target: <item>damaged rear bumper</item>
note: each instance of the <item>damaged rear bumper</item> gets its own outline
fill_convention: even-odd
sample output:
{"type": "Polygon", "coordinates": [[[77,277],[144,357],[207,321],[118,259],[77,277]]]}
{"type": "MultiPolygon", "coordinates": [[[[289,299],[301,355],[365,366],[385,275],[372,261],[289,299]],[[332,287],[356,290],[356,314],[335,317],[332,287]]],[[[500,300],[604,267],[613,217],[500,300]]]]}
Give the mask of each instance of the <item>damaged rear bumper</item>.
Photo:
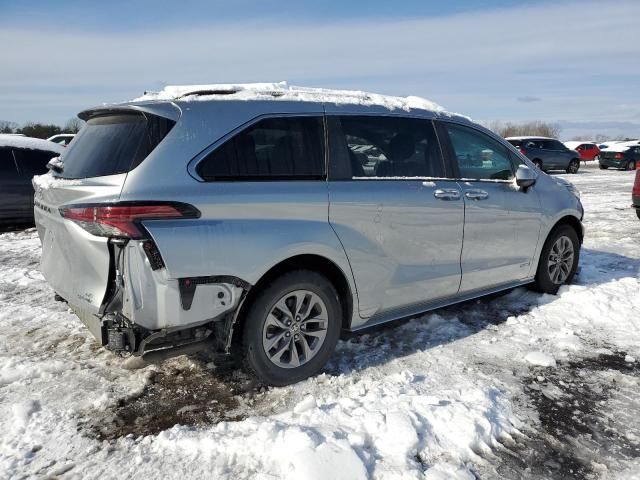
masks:
{"type": "Polygon", "coordinates": [[[174,279],[168,277],[166,268],[157,268],[144,240],[112,243],[112,271],[110,275],[110,286],[99,314],[95,315],[71,304],[69,306],[102,345],[115,352],[147,357],[156,352],[168,356],[191,352],[201,348],[209,348],[219,353],[229,353],[233,329],[239,309],[251,285],[239,278],[228,276],[195,277],[174,279]]]}

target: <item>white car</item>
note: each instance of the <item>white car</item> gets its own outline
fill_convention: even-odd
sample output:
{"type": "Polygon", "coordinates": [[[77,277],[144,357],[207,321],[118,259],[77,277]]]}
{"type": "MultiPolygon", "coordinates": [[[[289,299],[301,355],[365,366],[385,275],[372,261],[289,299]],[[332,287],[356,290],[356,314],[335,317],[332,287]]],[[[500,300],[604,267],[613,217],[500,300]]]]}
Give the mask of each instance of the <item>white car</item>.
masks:
{"type": "Polygon", "coordinates": [[[47,140],[58,144],[66,147],[72,140],[75,136],[75,134],[58,134],[47,138],[47,140]]]}

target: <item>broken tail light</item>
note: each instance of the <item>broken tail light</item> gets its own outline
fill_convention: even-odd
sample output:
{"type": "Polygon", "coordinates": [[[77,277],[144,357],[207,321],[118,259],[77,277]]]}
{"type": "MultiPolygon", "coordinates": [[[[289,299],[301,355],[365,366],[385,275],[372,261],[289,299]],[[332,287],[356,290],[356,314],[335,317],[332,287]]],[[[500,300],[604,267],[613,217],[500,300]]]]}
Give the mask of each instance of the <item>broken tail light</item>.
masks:
{"type": "Polygon", "coordinates": [[[119,202],[107,204],[89,204],[60,207],[61,216],[74,222],[93,235],[104,237],[117,238],[140,239],[149,237],[141,223],[146,220],[162,220],[199,218],[201,212],[191,205],[175,202],[119,202]]]}

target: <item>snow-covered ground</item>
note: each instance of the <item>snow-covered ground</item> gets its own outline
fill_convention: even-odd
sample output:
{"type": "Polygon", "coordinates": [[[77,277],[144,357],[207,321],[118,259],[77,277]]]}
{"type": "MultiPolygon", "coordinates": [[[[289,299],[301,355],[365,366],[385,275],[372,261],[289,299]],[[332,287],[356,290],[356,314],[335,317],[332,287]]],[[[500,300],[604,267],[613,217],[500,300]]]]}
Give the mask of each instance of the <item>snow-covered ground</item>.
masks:
{"type": "Polygon", "coordinates": [[[38,271],[39,243],[34,230],[0,233],[0,478],[88,478],[343,479],[640,478],[640,222],[629,208],[632,172],[600,171],[590,166],[569,177],[583,193],[587,234],[581,260],[582,269],[574,285],[562,288],[558,296],[540,295],[522,288],[503,296],[467,303],[342,341],[324,374],[291,387],[266,389],[253,386],[241,373],[201,357],[182,357],[136,370],[126,369],[123,360],[97,347],[89,333],[64,305],[53,301],[53,294],[38,271]]]}

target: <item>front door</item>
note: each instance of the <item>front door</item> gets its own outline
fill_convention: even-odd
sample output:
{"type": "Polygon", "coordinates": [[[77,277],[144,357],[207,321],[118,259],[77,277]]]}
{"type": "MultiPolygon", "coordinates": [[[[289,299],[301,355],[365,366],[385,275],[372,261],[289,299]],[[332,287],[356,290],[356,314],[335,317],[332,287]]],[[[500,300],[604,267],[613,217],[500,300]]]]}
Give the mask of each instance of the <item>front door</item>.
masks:
{"type": "Polygon", "coordinates": [[[542,218],[539,199],[534,186],[525,192],[515,184],[516,159],[504,145],[477,129],[443,121],[439,126],[440,139],[455,169],[455,174],[463,194],[465,206],[465,219],[463,248],[461,260],[462,276],[460,295],[526,279],[530,273],[531,265],[538,241],[542,218]]]}
{"type": "Polygon", "coordinates": [[[329,220],[346,251],[356,282],[360,316],[364,318],[408,308],[457,294],[461,277],[460,263],[464,209],[460,188],[455,181],[445,179],[443,160],[431,120],[391,116],[347,115],[332,115],[327,105],[330,159],[329,220]]]}

